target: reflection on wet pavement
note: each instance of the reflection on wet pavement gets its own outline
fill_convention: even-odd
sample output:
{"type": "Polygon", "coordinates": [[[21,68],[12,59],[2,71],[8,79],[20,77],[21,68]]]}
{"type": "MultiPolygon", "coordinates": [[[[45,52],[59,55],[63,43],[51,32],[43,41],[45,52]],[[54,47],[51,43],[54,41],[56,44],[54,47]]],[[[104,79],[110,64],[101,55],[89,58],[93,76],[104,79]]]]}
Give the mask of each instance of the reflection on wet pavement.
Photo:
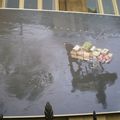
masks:
{"type": "Polygon", "coordinates": [[[9,81],[7,81],[8,87],[7,89],[9,93],[10,93],[16,96],[17,98],[22,99],[26,97],[27,97],[28,100],[33,100],[37,99],[38,95],[39,97],[41,93],[44,89],[47,84],[52,82],[52,77],[51,73],[47,73],[44,71],[37,72],[37,71],[32,72],[30,71],[25,71],[26,68],[22,67],[24,68],[16,68],[15,72],[10,75],[9,76],[9,81]],[[17,70],[18,69],[20,70],[17,70]]]}
{"type": "Polygon", "coordinates": [[[39,56],[38,56],[31,52],[30,54],[29,52],[29,48],[27,51],[24,47],[22,51],[22,49],[17,49],[18,46],[17,46],[19,42],[15,45],[14,43],[10,42],[7,40],[1,40],[0,43],[0,56],[2,56],[0,59],[0,70],[1,76],[5,76],[7,85],[7,91],[15,96],[20,99],[22,99],[27,96],[27,97],[29,100],[36,99],[36,98],[43,90],[47,84],[52,82],[53,78],[52,74],[44,70],[42,70],[40,66],[41,62],[39,59],[39,56]]]}
{"type": "MultiPolygon", "coordinates": [[[[6,89],[5,90],[10,98],[16,98],[20,100],[24,100],[25,99],[29,101],[33,101],[39,99],[42,95],[42,93],[46,87],[53,83],[53,76],[47,69],[46,70],[42,64],[41,57],[37,52],[36,54],[36,48],[31,47],[30,43],[29,42],[29,47],[27,42],[25,42],[21,36],[23,35],[23,25],[21,24],[17,24],[19,25],[19,29],[14,26],[15,25],[10,25],[2,24],[1,27],[2,29],[0,33],[2,36],[0,42],[0,56],[3,56],[1,57],[0,58],[0,74],[1,80],[0,78],[1,86],[2,86],[6,89]],[[16,37],[14,37],[14,39],[11,38],[15,31],[19,31],[18,37],[19,41],[14,41],[16,37]],[[4,85],[5,83],[5,87],[4,85]]],[[[1,99],[0,102],[0,113],[4,114],[8,111],[3,109],[5,109],[5,105],[4,96],[2,101],[1,99]]]]}
{"type": "Polygon", "coordinates": [[[72,58],[71,57],[70,52],[74,46],[72,44],[66,43],[65,44],[65,49],[66,47],[69,63],[70,71],[73,79],[72,80],[72,86],[73,88],[71,92],[75,92],[76,89],[79,89],[81,91],[94,91],[96,92],[96,96],[98,100],[98,103],[100,103],[104,106],[102,107],[105,108],[107,107],[106,95],[105,92],[107,84],[109,85],[113,85],[114,84],[116,79],[117,79],[117,77],[116,73],[111,73],[104,71],[106,70],[101,70],[101,68],[97,67],[99,68],[94,69],[90,68],[89,65],[90,63],[82,61],[72,58]],[[74,69],[74,65],[72,64],[76,63],[78,66],[77,70],[74,69]]]}

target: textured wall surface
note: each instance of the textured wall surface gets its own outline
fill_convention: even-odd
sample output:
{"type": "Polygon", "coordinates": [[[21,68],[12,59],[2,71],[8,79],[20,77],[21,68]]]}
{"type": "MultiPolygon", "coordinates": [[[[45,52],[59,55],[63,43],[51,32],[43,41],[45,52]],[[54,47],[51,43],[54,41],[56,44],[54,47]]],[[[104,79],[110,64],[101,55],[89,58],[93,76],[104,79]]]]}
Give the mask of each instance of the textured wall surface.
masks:
{"type": "Polygon", "coordinates": [[[86,0],[61,0],[59,1],[60,5],[60,10],[74,11],[80,11],[87,12],[88,11],[87,4],[86,0]]]}
{"type": "Polygon", "coordinates": [[[2,7],[2,0],[0,0],[0,7],[2,7]]]}

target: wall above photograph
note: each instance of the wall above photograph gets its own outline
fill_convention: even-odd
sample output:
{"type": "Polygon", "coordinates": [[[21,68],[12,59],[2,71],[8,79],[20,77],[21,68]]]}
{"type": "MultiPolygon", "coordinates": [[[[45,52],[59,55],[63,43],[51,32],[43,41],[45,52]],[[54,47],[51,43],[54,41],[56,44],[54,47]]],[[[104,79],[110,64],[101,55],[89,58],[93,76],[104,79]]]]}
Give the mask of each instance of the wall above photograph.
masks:
{"type": "Polygon", "coordinates": [[[120,4],[119,0],[48,0],[50,1],[46,0],[0,0],[0,7],[3,8],[10,8],[31,9],[48,10],[66,11],[71,11],[87,13],[94,13],[110,15],[114,15],[118,16],[120,11],[120,4]]]}

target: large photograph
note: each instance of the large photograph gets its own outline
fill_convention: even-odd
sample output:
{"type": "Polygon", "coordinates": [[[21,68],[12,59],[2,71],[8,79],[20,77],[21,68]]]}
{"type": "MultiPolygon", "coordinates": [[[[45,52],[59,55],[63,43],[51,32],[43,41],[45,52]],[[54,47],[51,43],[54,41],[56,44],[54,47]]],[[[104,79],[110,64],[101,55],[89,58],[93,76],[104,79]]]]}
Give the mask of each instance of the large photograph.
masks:
{"type": "Polygon", "coordinates": [[[51,104],[56,115],[92,113],[95,110],[97,113],[102,112],[116,112],[120,111],[120,107],[119,103],[120,99],[120,69],[119,64],[120,52],[120,17],[92,14],[73,13],[65,12],[36,11],[12,10],[2,10],[1,8],[0,13],[0,114],[16,116],[17,115],[21,116],[42,115],[44,114],[44,108],[47,102],[51,104]]]}

